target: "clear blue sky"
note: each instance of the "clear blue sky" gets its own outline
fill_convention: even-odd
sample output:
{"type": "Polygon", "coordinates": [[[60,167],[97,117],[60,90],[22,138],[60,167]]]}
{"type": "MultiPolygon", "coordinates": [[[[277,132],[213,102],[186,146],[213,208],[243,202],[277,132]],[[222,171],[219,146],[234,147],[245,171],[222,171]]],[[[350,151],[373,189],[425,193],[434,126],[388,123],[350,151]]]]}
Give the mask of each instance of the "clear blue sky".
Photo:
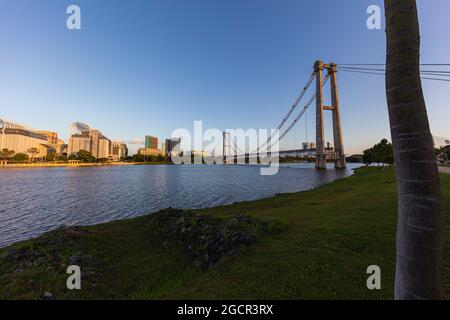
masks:
{"type": "MultiPolygon", "coordinates": [[[[371,31],[366,28],[366,9],[371,3],[382,6],[383,0],[313,1],[283,0],[141,0],[128,1],[72,0],[0,0],[0,116],[37,128],[57,131],[63,138],[67,138],[69,124],[75,121],[85,122],[100,130],[111,139],[129,140],[149,134],[164,138],[177,128],[192,128],[194,120],[202,120],[207,128],[273,128],[287,111],[311,73],[314,61],[318,59],[340,63],[385,63],[385,30],[371,31]],[[82,31],[66,30],[66,7],[71,4],[80,5],[82,12],[82,31]]],[[[354,153],[384,137],[389,137],[388,122],[383,77],[341,73],[339,77],[344,135],[347,153],[354,153]]],[[[448,37],[450,30],[450,0],[419,0],[422,35],[422,63],[450,63],[450,43],[448,37]]],[[[424,87],[433,135],[450,137],[450,82],[425,82],[424,87]]],[[[283,148],[298,147],[305,138],[305,119],[282,144],[283,148]]],[[[308,113],[309,138],[313,137],[313,108],[308,113]]]]}

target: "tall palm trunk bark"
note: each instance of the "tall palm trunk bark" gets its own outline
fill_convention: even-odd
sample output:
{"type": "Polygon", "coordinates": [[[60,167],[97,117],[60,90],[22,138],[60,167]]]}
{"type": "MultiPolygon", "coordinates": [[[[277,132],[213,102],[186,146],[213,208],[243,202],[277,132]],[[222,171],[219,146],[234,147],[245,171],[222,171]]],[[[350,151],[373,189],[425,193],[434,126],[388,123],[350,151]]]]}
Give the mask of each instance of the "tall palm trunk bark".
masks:
{"type": "Polygon", "coordinates": [[[442,203],[439,176],[432,136],[430,130],[420,78],[420,35],[416,0],[385,0],[387,44],[386,88],[391,132],[397,173],[398,197],[397,250],[395,292],[395,299],[440,299],[442,295],[442,203]]]}

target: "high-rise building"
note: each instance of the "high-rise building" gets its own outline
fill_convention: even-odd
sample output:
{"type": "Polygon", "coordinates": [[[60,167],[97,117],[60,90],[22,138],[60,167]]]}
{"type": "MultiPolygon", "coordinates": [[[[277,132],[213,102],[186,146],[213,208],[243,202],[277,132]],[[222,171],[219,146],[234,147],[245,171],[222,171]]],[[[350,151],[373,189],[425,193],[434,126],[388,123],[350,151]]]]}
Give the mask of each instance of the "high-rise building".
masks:
{"type": "Polygon", "coordinates": [[[171,139],[166,139],[165,142],[166,155],[168,156],[173,155],[180,153],[181,149],[181,138],[169,138],[171,139]]]}
{"type": "Polygon", "coordinates": [[[146,137],[145,135],[145,148],[148,149],[157,149],[158,147],[158,138],[156,137],[151,136],[147,135],[146,137]]]}
{"type": "Polygon", "coordinates": [[[68,150],[68,155],[72,155],[77,153],[82,150],[89,151],[94,157],[98,159],[105,158],[109,158],[111,155],[111,141],[107,137],[103,136],[99,130],[90,129],[88,126],[84,125],[83,127],[77,126],[77,122],[70,126],[73,133],[74,129],[79,128],[80,130],[72,134],[69,139],[68,150]]]}
{"type": "Polygon", "coordinates": [[[304,150],[308,150],[315,149],[315,143],[311,142],[303,142],[302,145],[302,149],[304,150]]]}
{"type": "Polygon", "coordinates": [[[113,141],[112,144],[112,155],[113,161],[119,161],[127,157],[128,155],[128,150],[127,146],[124,142],[118,141],[113,141]]]}

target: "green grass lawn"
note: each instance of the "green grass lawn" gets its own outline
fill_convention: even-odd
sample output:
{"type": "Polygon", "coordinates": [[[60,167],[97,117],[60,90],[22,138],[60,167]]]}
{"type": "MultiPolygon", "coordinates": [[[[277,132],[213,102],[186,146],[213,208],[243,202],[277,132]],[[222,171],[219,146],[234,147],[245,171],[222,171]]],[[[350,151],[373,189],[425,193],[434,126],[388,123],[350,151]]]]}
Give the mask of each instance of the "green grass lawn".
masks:
{"type": "MultiPolygon", "coordinates": [[[[34,299],[47,291],[52,293],[58,298],[70,298],[207,299],[393,299],[395,260],[396,200],[395,173],[392,169],[364,168],[357,171],[355,175],[308,192],[281,195],[273,198],[198,211],[220,217],[227,217],[239,214],[249,215],[261,220],[278,220],[286,226],[281,232],[259,238],[256,243],[221,261],[206,271],[195,269],[174,251],[165,250],[160,240],[152,236],[154,227],[151,216],[147,216],[90,227],[84,227],[73,234],[60,230],[31,241],[26,241],[0,250],[0,298],[19,298],[34,299]],[[93,258],[83,265],[82,290],[68,291],[65,285],[67,276],[64,271],[69,257],[75,254],[88,255],[93,258]],[[40,250],[42,256],[19,266],[14,260],[5,258],[12,248],[28,248],[40,250]],[[366,268],[370,265],[380,265],[382,273],[382,290],[369,291],[366,287],[366,268]],[[53,238],[65,240],[51,243],[53,238]]],[[[444,212],[445,249],[450,246],[450,175],[441,175],[445,203],[444,212]]],[[[450,299],[450,255],[445,254],[444,287],[445,297],[450,299]]]]}

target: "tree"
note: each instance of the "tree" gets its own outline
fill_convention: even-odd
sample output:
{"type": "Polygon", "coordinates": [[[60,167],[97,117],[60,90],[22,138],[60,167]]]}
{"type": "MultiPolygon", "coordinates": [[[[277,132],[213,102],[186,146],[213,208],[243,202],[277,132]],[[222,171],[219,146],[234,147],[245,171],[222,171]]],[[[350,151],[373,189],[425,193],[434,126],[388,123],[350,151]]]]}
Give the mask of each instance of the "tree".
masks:
{"type": "Polygon", "coordinates": [[[420,78],[420,37],[417,5],[415,0],[385,0],[386,29],[387,39],[386,91],[397,176],[398,204],[397,243],[395,293],[395,299],[442,299],[442,204],[440,184],[436,160],[420,78]]]}
{"type": "Polygon", "coordinates": [[[28,162],[29,160],[29,156],[25,154],[21,153],[18,153],[14,155],[13,160],[19,162],[28,162]]]}
{"type": "Polygon", "coordinates": [[[77,159],[81,161],[82,162],[94,162],[96,160],[94,156],[93,156],[91,152],[84,150],[80,150],[77,154],[77,159]]]}
{"type": "Polygon", "coordinates": [[[0,151],[0,159],[1,159],[5,160],[10,158],[14,156],[15,152],[12,150],[10,150],[6,148],[5,148],[0,151]]]}
{"type": "Polygon", "coordinates": [[[379,166],[380,162],[384,167],[384,164],[388,164],[390,165],[394,163],[393,152],[393,148],[391,143],[389,143],[387,139],[382,139],[381,141],[372,148],[371,147],[372,152],[373,162],[376,162],[379,166]]]}
{"type": "Polygon", "coordinates": [[[39,150],[37,148],[33,147],[31,149],[30,147],[27,151],[27,153],[31,155],[31,161],[32,163],[34,159],[37,154],[39,154],[39,150]]]}
{"type": "Polygon", "coordinates": [[[73,154],[72,154],[66,159],[69,160],[78,160],[78,159],[77,155],[73,154]]]}
{"type": "Polygon", "coordinates": [[[56,154],[55,153],[51,153],[46,156],[46,161],[51,162],[56,160],[57,158],[56,154]]]}
{"type": "Polygon", "coordinates": [[[370,148],[363,151],[363,155],[362,160],[365,165],[370,165],[374,162],[373,153],[373,148],[370,148]]]}
{"type": "Polygon", "coordinates": [[[371,148],[367,149],[363,151],[363,156],[362,156],[364,164],[369,165],[373,163],[382,164],[387,164],[392,165],[394,162],[393,152],[393,148],[391,143],[389,143],[387,139],[381,139],[380,143],[376,144],[371,148]]]}
{"type": "Polygon", "coordinates": [[[450,160],[450,145],[448,145],[440,148],[440,152],[443,156],[445,158],[448,160],[450,160]]]}
{"type": "Polygon", "coordinates": [[[140,154],[135,154],[134,156],[133,154],[132,160],[133,158],[133,162],[144,162],[145,160],[145,156],[140,154]]]}

